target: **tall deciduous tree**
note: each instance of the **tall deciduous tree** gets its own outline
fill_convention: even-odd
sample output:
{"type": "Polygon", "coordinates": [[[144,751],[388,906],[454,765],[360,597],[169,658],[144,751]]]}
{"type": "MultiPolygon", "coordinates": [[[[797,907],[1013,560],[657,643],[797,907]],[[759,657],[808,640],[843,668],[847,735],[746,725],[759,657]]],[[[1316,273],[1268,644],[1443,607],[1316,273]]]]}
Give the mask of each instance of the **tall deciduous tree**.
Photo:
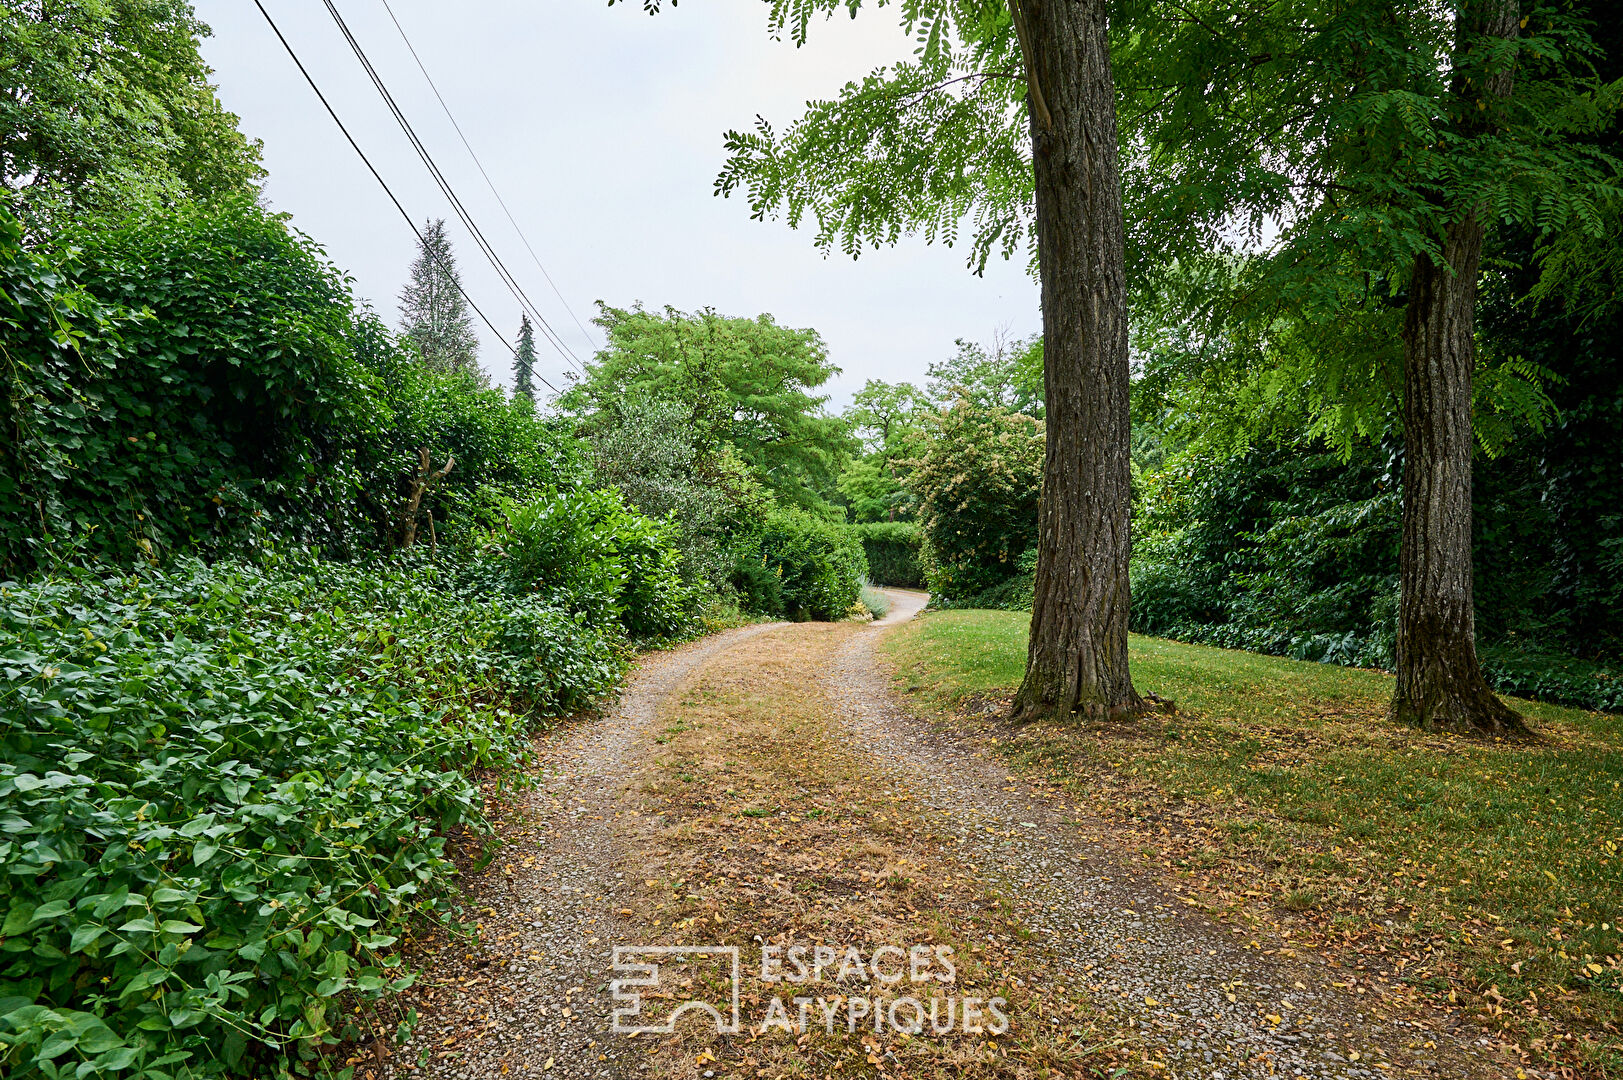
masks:
{"type": "MultiPolygon", "coordinates": [[[[1396,688],[1392,708],[1395,718],[1422,726],[1501,732],[1521,730],[1523,721],[1488,688],[1476,655],[1472,559],[1473,378],[1475,369],[1476,296],[1488,206],[1476,201],[1456,204],[1440,228],[1440,250],[1418,252],[1411,270],[1404,324],[1403,430],[1405,443],[1396,688]]],[[[1471,0],[1459,14],[1449,114],[1458,135],[1468,138],[1492,131],[1513,88],[1513,52],[1497,63],[1472,63],[1471,54],[1498,51],[1517,37],[1520,11],[1517,0],[1471,0]]]]}
{"type": "Polygon", "coordinates": [[[965,396],[978,404],[1004,408],[1044,419],[1042,338],[1038,336],[1023,340],[1012,340],[1000,330],[989,345],[962,339],[957,340],[958,352],[949,359],[929,365],[929,390],[936,400],[946,404],[965,396]]]}
{"type": "MultiPolygon", "coordinates": [[[[1488,691],[1476,661],[1473,630],[1470,497],[1473,450],[1488,441],[1473,407],[1515,383],[1515,358],[1480,357],[1475,347],[1475,297],[1486,233],[1503,225],[1544,234],[1599,232],[1599,204],[1615,189],[1617,164],[1590,139],[1615,108],[1618,87],[1601,85],[1587,64],[1592,42],[1571,8],[1521,8],[1516,0],[1462,0],[1453,6],[1373,0],[1252,6],[1221,0],[1175,6],[1147,0],[1132,7],[1133,31],[1118,43],[1129,100],[1123,114],[1133,161],[1135,211],[1180,259],[1191,306],[1218,313],[1220,334],[1238,328],[1266,347],[1278,347],[1281,325],[1301,342],[1324,336],[1299,327],[1357,325],[1375,333],[1295,357],[1298,396],[1320,396],[1325,415],[1376,407],[1401,416],[1404,438],[1404,520],[1395,717],[1424,727],[1491,732],[1518,728],[1521,721],[1488,691]],[[1203,260],[1213,273],[1188,272],[1203,260]]],[[[1380,423],[1343,417],[1323,431],[1379,430],[1380,423]]]]}
{"type": "MultiPolygon", "coordinates": [[[[854,254],[916,231],[951,244],[971,221],[971,264],[979,267],[994,250],[1010,256],[1033,236],[1042,290],[1045,350],[1046,451],[1034,612],[1026,677],[1016,701],[1019,713],[1117,712],[1139,704],[1128,671],[1130,460],[1124,228],[1106,0],[1016,0],[1003,4],[917,0],[903,5],[904,17],[921,46],[913,58],[846,85],[835,100],[815,103],[781,138],[764,119],[752,133],[728,133],[729,160],[716,185],[721,193],[745,189],[757,218],[783,211],[793,226],[813,215],[819,244],[854,254]]],[[[768,0],[769,28],[803,42],[813,16],[858,8],[858,0],[768,0]]]]}
{"type": "Polygon", "coordinates": [[[477,340],[468,301],[462,291],[451,242],[446,233],[444,218],[426,221],[419,238],[418,253],[410,266],[410,276],[399,297],[400,328],[402,335],[413,343],[425,364],[436,369],[478,373],[477,340]]]}
{"type": "Polygon", "coordinates": [[[708,310],[688,314],[669,307],[657,313],[638,306],[623,310],[603,305],[596,323],[604,329],[607,344],[586,367],[585,377],[558,399],[558,408],[579,416],[590,434],[627,399],[676,401],[686,409],[685,430],[702,458],[714,458],[730,446],[751,469],[758,480],[786,501],[824,510],[838,469],[852,445],[846,423],[826,411],[827,396],[814,392],[840,371],[828,361],[824,343],[814,330],[781,326],[769,314],[751,318],[727,317],[708,310]]]}
{"type": "Polygon", "coordinates": [[[904,517],[910,515],[912,498],[901,483],[898,458],[909,458],[922,431],[922,422],[931,405],[929,398],[909,382],[891,383],[870,378],[854,396],[843,416],[865,454],[848,462],[837,483],[853,520],[859,523],[896,519],[899,511],[904,517]]]}
{"type": "Polygon", "coordinates": [[[258,145],[239,134],[236,117],[223,109],[208,81],[210,73],[198,49],[208,30],[185,0],[99,0],[89,3],[62,3],[55,0],[15,0],[0,6],[0,186],[13,191],[23,215],[36,224],[86,211],[128,212],[132,205],[250,193],[261,175],[258,145]]]}
{"type": "Polygon", "coordinates": [[[514,385],[514,396],[526,398],[533,406],[535,401],[534,366],[536,357],[533,328],[525,312],[521,317],[521,325],[516,344],[513,369],[514,385]]]}
{"type": "Polygon", "coordinates": [[[1100,0],[1013,0],[1014,23],[1026,64],[1034,163],[1037,246],[1042,288],[1046,433],[1033,612],[1026,673],[1014,706],[1028,716],[1049,711],[1117,712],[1139,704],[1128,669],[1129,582],[1131,481],[1130,382],[1127,348],[1125,241],[1114,88],[1107,34],[1107,4],[1100,0]]]}

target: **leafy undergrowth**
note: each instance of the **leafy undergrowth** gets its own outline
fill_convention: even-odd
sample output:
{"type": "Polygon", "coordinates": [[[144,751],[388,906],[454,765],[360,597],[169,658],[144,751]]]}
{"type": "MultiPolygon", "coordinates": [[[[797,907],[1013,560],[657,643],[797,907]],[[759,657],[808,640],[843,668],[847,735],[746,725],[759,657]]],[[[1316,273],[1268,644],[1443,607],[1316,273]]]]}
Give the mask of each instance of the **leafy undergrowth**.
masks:
{"type": "Polygon", "coordinates": [[[951,722],[979,729],[1014,764],[1060,781],[1113,829],[1123,846],[1203,895],[1216,913],[1261,922],[1344,970],[1347,983],[1398,1008],[1428,1008],[1469,1016],[1500,1035],[1528,1063],[1596,1077],[1623,1077],[1623,930],[1623,876],[1618,849],[1623,843],[1623,718],[1519,701],[1542,738],[1534,744],[1511,744],[1427,735],[1392,725],[1384,717],[1392,680],[1385,674],[1142,638],[1132,640],[1135,685],[1177,701],[1177,712],[1126,723],[1049,722],[1010,727],[998,708],[1022,678],[1028,615],[977,611],[938,613],[898,630],[886,642],[900,682],[951,722]]]}
{"type": "Polygon", "coordinates": [[[448,829],[485,831],[484,796],[469,773],[520,763],[540,719],[583,709],[619,682],[627,657],[623,632],[595,627],[537,596],[502,595],[449,565],[418,561],[358,566],[182,562],[167,571],[80,571],[40,582],[0,587],[0,956],[0,1071],[15,1077],[281,1075],[340,1039],[362,1005],[406,984],[393,944],[405,928],[440,904],[451,865],[444,845],[448,829]]]}
{"type": "MultiPolygon", "coordinates": [[[[747,972],[740,1004],[749,1038],[717,1039],[713,1023],[686,1023],[648,1048],[649,1075],[694,1080],[702,1075],[895,1077],[1119,1077],[1136,1074],[1130,1033],[1111,1031],[1086,998],[1028,949],[1012,901],[987,892],[931,823],[931,815],[911,791],[842,741],[833,707],[817,683],[851,628],[828,624],[778,631],[731,650],[671,697],[660,717],[662,732],[639,774],[639,807],[627,817],[628,875],[641,882],[635,908],[626,909],[649,943],[738,945],[747,972]],[[998,998],[1008,1030],[967,1031],[964,1017],[949,1035],[901,1033],[860,1010],[912,996],[928,1008],[998,998]],[[948,949],[957,973],[949,985],[887,980],[878,968],[845,970],[849,950],[890,968],[886,945],[913,958],[913,949],[948,949]],[[809,983],[758,981],[763,945],[795,950],[810,968],[820,945],[839,958],[809,983]],[[786,1010],[773,1025],[772,997],[786,1010]]],[[[690,977],[723,1002],[729,990],[717,971],[700,968],[690,977]]],[[[915,1017],[904,1004],[899,1013],[904,1023],[915,1017]]]]}

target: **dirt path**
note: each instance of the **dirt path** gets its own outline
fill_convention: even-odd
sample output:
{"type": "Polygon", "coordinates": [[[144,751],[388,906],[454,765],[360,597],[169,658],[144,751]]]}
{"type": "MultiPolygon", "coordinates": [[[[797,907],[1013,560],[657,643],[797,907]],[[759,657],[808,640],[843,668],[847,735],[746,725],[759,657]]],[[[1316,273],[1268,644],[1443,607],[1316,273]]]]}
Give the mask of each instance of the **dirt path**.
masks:
{"type": "Polygon", "coordinates": [[[630,778],[633,749],[647,739],[661,704],[696,668],[770,628],[762,625],[727,632],[669,652],[650,654],[638,665],[618,705],[602,718],[563,727],[542,738],[538,745],[540,785],[501,827],[504,846],[494,863],[468,883],[479,914],[477,938],[431,942],[432,964],[402,1005],[417,1010],[422,1020],[411,1042],[385,1057],[384,1075],[478,1078],[528,1074],[555,1077],[613,1077],[637,1075],[626,1040],[610,1037],[606,988],[610,943],[634,936],[618,915],[630,886],[613,866],[623,846],[615,825],[630,778]]]}
{"type": "MultiPolygon", "coordinates": [[[[477,941],[441,942],[409,1002],[423,1016],[413,1040],[380,1067],[357,1057],[365,1073],[443,1077],[1140,1076],[1237,1080],[1241,1078],[1494,1077],[1502,1074],[1456,1038],[1378,1017],[1356,993],[1334,986],[1328,972],[1289,957],[1288,943],[1248,940],[1193,913],[1163,884],[1118,865],[1058,796],[1019,784],[977,746],[942,736],[899,706],[873,652],[884,627],[913,617],[924,595],[889,590],[893,610],[875,626],[814,624],[745,628],[643,661],[617,711],[542,740],[544,784],[502,827],[506,848],[470,885],[482,915],[477,941]],[[610,1031],[612,946],[735,946],[742,956],[741,1031],[719,1035],[707,1018],[689,1016],[672,1035],[630,1037],[610,1031]],[[840,959],[844,979],[797,985],[762,980],[762,953],[782,958],[798,945],[809,964],[819,945],[840,959]],[[950,985],[885,978],[878,958],[945,949],[955,962],[950,985]],[[964,1010],[948,1034],[909,1033],[903,995],[964,1010]],[[967,1025],[995,999],[1008,1027],[967,1025]],[[865,971],[843,971],[847,951],[869,962],[865,971]],[[768,1026],[775,999],[788,1015],[768,1026]]],[[[692,997],[724,1005],[727,979],[700,963],[671,967],[644,999],[645,1019],[692,997]]]]}

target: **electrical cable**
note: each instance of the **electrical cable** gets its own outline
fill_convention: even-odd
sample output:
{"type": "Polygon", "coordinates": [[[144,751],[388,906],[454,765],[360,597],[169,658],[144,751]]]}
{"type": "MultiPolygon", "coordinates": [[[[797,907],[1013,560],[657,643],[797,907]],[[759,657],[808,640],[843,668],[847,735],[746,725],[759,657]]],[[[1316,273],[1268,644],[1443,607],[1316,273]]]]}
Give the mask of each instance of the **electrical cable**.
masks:
{"type": "MultiPolygon", "coordinates": [[[[348,142],[377,181],[426,251],[432,252],[424,236],[387,183],[348,130],[264,5],[262,0],[253,1],[302,75],[348,142]]],[[[465,299],[501,344],[516,356],[516,350],[505,338],[456,278],[453,272],[435,254],[434,258],[465,299]]],[[[556,393],[562,392],[537,372],[536,377],[556,393]]]]}
{"type": "Polygon", "coordinates": [[[382,4],[415,62],[487,185],[534,262],[577,327],[589,342],[594,340],[591,332],[587,329],[561,292],[525,235],[467,138],[395,14],[388,0],[381,0],[382,4]]]}
{"type": "Polygon", "coordinates": [[[332,0],[325,0],[325,6],[399,125],[457,215],[485,256],[521,307],[537,320],[546,339],[560,355],[584,373],[584,366],[552,328],[502,261],[415,131],[360,44],[349,28],[332,0]]]}
{"type": "MultiPolygon", "coordinates": [[[[545,325],[544,334],[550,334],[550,328],[496,253],[412,127],[399,105],[331,0],[324,0],[329,13],[393,116],[460,220],[469,231],[478,246],[523,310],[534,315],[545,325]]],[[[550,335],[547,340],[563,355],[567,349],[550,335]]],[[[565,358],[578,362],[570,352],[565,358]]]]}

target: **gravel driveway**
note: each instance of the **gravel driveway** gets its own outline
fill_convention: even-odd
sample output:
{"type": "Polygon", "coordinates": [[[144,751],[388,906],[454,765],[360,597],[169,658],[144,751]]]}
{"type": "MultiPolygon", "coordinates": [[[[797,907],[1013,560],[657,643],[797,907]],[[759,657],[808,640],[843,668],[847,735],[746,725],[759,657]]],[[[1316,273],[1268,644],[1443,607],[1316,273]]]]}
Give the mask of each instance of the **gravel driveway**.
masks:
{"type": "MultiPolygon", "coordinates": [[[[821,717],[933,816],[935,842],[981,877],[984,888],[1010,902],[1030,935],[1024,943],[1148,1051],[1153,1075],[1208,1080],[1249,1078],[1498,1077],[1504,1068],[1468,1038],[1376,1017],[1365,998],[1334,986],[1330,969],[1262,953],[1266,945],[1193,911],[1165,882],[1126,867],[1085,836],[1103,826],[1079,820],[1059,795],[1036,793],[1012,777],[977,741],[945,734],[901,706],[873,651],[885,628],[916,616],[925,594],[886,589],[893,609],[873,627],[853,627],[820,680],[829,715],[821,717]]],[[[649,1045],[608,1034],[610,946],[640,938],[630,919],[636,886],[622,876],[634,830],[618,828],[634,764],[651,744],[661,703],[733,647],[770,628],[762,626],[733,631],[642,660],[618,708],[600,719],[567,726],[539,741],[541,783],[503,828],[504,847],[493,864],[469,880],[469,894],[481,914],[477,938],[446,939],[402,1005],[416,1008],[422,1019],[410,1043],[374,1061],[355,1059],[365,1077],[642,1077],[650,1073],[649,1045]]]]}
{"type": "Polygon", "coordinates": [[[725,632],[680,648],[643,657],[616,708],[601,718],[564,726],[538,742],[540,784],[526,802],[524,816],[503,831],[504,848],[493,864],[468,884],[482,915],[478,941],[460,947],[444,946],[402,1006],[417,1008],[422,1020],[411,1042],[390,1054],[384,1075],[457,1078],[461,1080],[502,1076],[623,1077],[640,1075],[638,1056],[628,1040],[608,1034],[610,944],[637,938],[617,921],[630,887],[614,866],[622,852],[614,822],[635,746],[648,735],[661,701],[706,661],[771,627],[763,625],[725,632]]]}

